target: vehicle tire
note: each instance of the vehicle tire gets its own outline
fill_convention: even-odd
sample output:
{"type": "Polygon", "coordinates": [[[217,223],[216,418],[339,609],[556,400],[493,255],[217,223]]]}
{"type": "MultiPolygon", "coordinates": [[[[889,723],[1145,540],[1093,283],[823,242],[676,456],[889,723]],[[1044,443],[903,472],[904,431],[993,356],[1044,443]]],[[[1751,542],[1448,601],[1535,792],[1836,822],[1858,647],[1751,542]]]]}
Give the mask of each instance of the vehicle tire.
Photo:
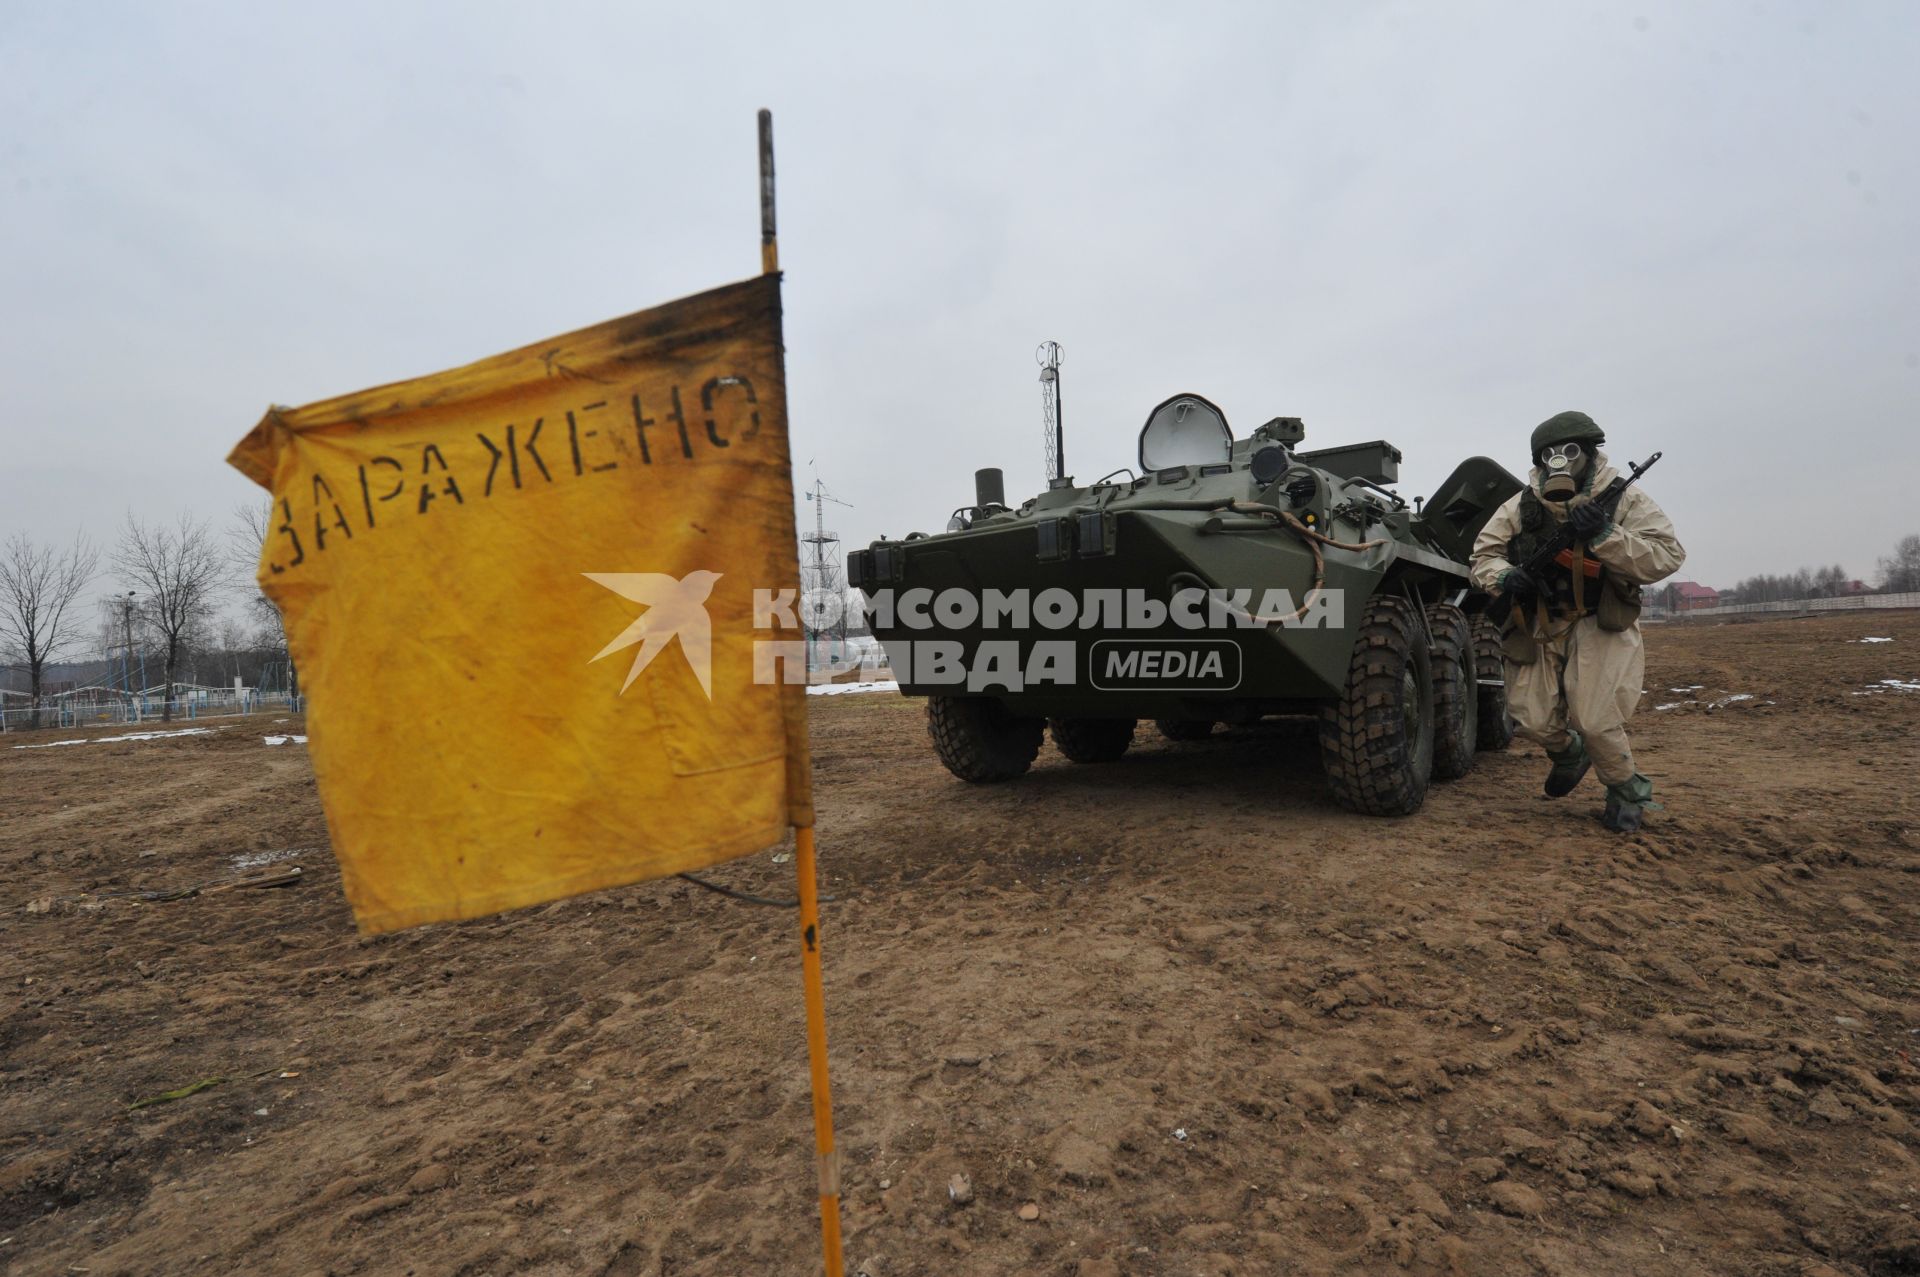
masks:
{"type": "Polygon", "coordinates": [[[1211,720],[1161,719],[1155,721],[1155,726],[1162,737],[1169,741],[1184,743],[1208,739],[1214,733],[1215,723],[1211,720]]]}
{"type": "Polygon", "coordinates": [[[973,784],[1015,779],[1028,771],[1037,755],[1043,739],[1044,720],[1016,717],[997,699],[930,696],[927,708],[928,731],[941,762],[957,777],[973,784]]]}
{"type": "Polygon", "coordinates": [[[1436,780],[1453,780],[1465,776],[1473,768],[1478,740],[1478,709],[1477,664],[1469,618],[1459,606],[1441,603],[1426,607],[1433,686],[1435,731],[1433,773],[1436,780]]]}
{"type": "Polygon", "coordinates": [[[1318,734],[1324,769],[1335,798],[1347,808],[1365,815],[1409,815],[1422,805],[1432,773],[1434,749],[1434,693],[1425,627],[1411,603],[1398,597],[1374,597],[1361,613],[1346,683],[1340,695],[1321,709],[1318,734]]]}
{"type": "Polygon", "coordinates": [[[1048,719],[1048,728],[1055,745],[1064,756],[1076,763],[1102,763],[1116,761],[1126,752],[1133,740],[1136,719],[1048,719]]]}
{"type": "Polygon", "coordinates": [[[1472,619],[1478,700],[1478,749],[1483,750],[1505,750],[1514,736],[1514,725],[1508,712],[1500,629],[1493,619],[1483,614],[1476,614],[1472,619]]]}

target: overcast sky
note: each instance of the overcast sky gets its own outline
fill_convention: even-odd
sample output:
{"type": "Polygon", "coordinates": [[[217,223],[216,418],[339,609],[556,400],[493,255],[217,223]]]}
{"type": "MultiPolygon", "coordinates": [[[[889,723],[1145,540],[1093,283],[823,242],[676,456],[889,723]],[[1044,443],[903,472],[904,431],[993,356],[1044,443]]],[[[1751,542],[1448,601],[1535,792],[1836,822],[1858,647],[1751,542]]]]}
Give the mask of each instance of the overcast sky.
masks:
{"type": "Polygon", "coordinates": [[[1406,451],[1404,493],[1422,493],[1474,452],[1522,467],[1530,427],[1565,407],[1599,419],[1618,459],[1667,452],[1649,483],[1691,553],[1682,576],[1724,586],[1749,573],[1837,562],[1864,578],[1900,535],[1920,530],[1920,189],[1920,6],[1786,2],[1675,6],[1511,3],[1119,6],[759,6],[7,4],[0,20],[0,532],[111,540],[125,510],[154,519],[189,509],[220,521],[258,492],[222,460],[262,411],[436,370],[758,272],[754,110],[775,111],[796,485],[810,461],[842,500],[828,520],[850,543],[941,527],[980,465],[1003,466],[1015,500],[1043,486],[1036,343],[1062,342],[1068,465],[1083,482],[1131,463],[1148,408],[1179,390],[1212,397],[1241,435],[1276,413],[1305,417],[1310,447],[1385,437],[1406,451]]]}

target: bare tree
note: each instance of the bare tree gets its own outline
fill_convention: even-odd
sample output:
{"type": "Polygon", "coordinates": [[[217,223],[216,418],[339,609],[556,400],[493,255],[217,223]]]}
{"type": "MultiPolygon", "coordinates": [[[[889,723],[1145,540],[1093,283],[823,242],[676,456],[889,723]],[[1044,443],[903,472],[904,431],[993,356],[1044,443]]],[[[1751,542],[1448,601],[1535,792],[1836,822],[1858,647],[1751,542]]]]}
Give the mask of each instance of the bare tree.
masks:
{"type": "Polygon", "coordinates": [[[36,544],[24,534],[15,534],[0,553],[0,641],[28,670],[31,700],[30,727],[39,727],[43,671],[49,661],[84,636],[85,620],[74,604],[96,574],[99,553],[79,535],[65,552],[36,544]]]}
{"type": "Polygon", "coordinates": [[[286,664],[290,694],[297,696],[297,673],[292,666],[283,621],[278,608],[257,585],[256,575],[263,548],[271,528],[272,504],[270,500],[264,503],[240,505],[234,509],[234,522],[228,533],[233,566],[248,595],[248,614],[256,626],[254,642],[272,657],[286,664]]]}
{"type": "Polygon", "coordinates": [[[236,506],[233,511],[233,522],[227,532],[228,551],[235,574],[245,590],[256,591],[255,577],[262,548],[269,534],[272,516],[272,501],[260,503],[247,503],[236,506]]]}
{"type": "Polygon", "coordinates": [[[1881,587],[1889,593],[1920,591],[1920,535],[1907,535],[1897,543],[1892,557],[1879,559],[1879,572],[1881,587]]]}
{"type": "Polygon", "coordinates": [[[164,654],[163,720],[171,720],[177,669],[187,640],[214,613],[216,593],[230,575],[228,560],[215,543],[206,524],[183,515],[173,527],[146,524],[129,515],[113,559],[118,575],[141,595],[140,612],[164,654]]]}
{"type": "Polygon", "coordinates": [[[220,621],[217,652],[219,657],[223,686],[241,676],[241,663],[246,653],[248,638],[245,628],[239,621],[231,617],[225,617],[220,621]]]}

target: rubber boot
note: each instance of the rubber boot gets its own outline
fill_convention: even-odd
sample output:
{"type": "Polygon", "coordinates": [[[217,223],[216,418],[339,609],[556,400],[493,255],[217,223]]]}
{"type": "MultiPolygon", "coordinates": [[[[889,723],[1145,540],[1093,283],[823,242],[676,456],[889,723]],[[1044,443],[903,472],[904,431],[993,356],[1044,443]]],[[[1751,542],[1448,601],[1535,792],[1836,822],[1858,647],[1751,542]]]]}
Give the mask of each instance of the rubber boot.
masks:
{"type": "Polygon", "coordinates": [[[1601,821],[1610,830],[1621,833],[1636,833],[1641,827],[1643,814],[1647,807],[1655,805],[1651,801],[1652,787],[1650,781],[1643,775],[1636,773],[1626,782],[1607,786],[1607,798],[1601,821]]]}
{"type": "Polygon", "coordinates": [[[1570,743],[1560,751],[1547,751],[1553,766],[1544,784],[1544,793],[1551,798],[1559,798],[1570,794],[1590,769],[1591,763],[1580,734],[1570,730],[1570,743]]]}

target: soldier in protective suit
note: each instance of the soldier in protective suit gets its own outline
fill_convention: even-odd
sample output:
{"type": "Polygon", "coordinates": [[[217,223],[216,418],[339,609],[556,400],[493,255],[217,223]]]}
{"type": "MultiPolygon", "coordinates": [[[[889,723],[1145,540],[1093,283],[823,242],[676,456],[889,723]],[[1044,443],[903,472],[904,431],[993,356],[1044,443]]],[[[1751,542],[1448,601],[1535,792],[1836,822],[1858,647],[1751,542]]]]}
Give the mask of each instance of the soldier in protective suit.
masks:
{"type": "Polygon", "coordinates": [[[1477,536],[1470,569],[1476,587],[1499,595],[1508,703],[1519,734],[1544,746],[1552,763],[1544,791],[1553,798],[1570,794],[1591,766],[1607,789],[1603,823],[1619,833],[1637,830],[1651,798],[1651,781],[1636,771],[1625,726],[1642,692],[1644,657],[1639,618],[1641,588],[1675,573],[1686,557],[1668,518],[1641,486],[1627,487],[1611,517],[1590,498],[1618,475],[1600,450],[1605,434],[1586,413],[1562,412],[1542,423],[1531,435],[1533,467],[1528,487],[1500,507],[1477,536]],[[1580,539],[1545,572],[1531,576],[1519,567],[1562,522],[1570,522],[1580,539]]]}

